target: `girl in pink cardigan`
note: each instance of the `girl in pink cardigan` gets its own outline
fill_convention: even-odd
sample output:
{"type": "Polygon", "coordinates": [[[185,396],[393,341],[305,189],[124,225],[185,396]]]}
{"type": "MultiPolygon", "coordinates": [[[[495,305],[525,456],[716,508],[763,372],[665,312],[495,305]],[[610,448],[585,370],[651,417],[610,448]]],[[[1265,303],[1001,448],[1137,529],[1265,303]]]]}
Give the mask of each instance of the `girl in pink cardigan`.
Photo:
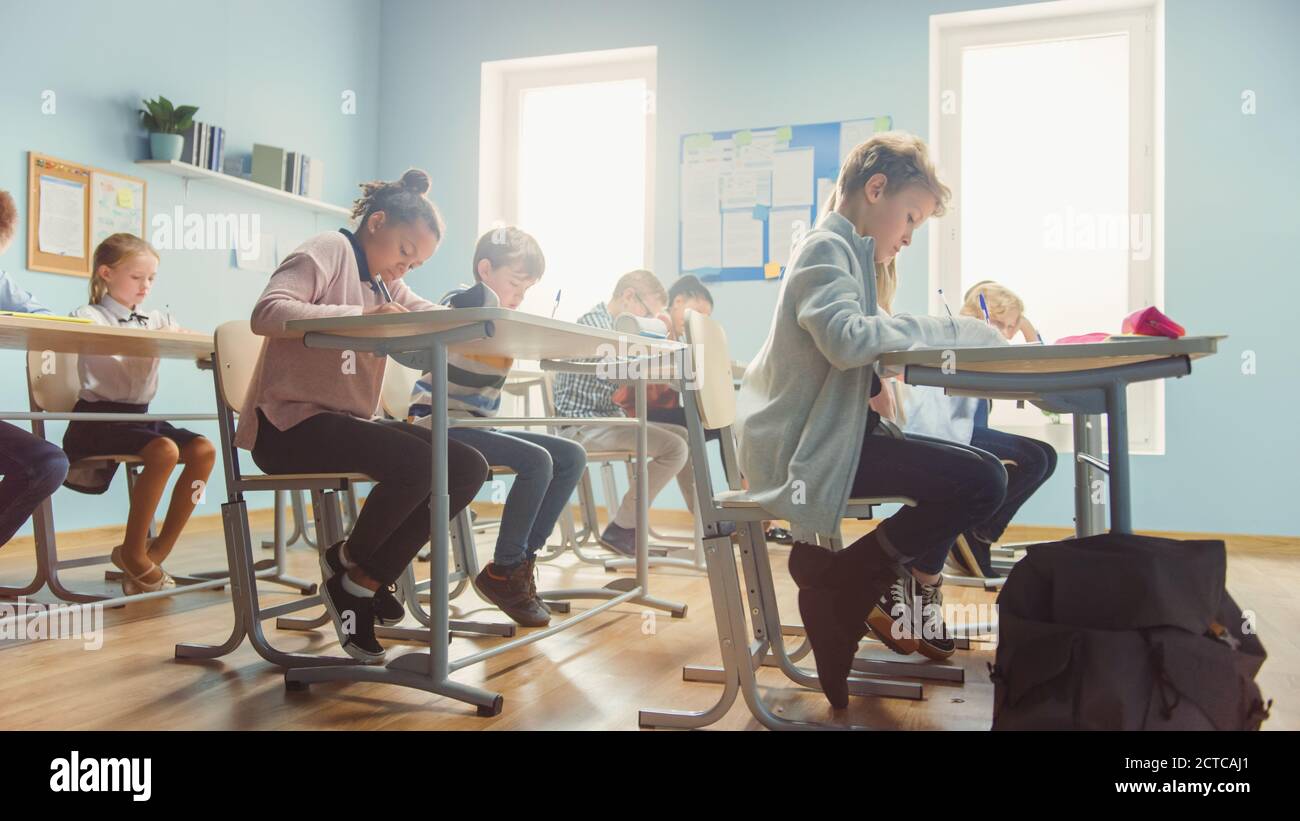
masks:
{"type": "Polygon", "coordinates": [[[402,620],[405,611],[394,595],[394,583],[429,538],[432,450],[444,449],[447,457],[451,516],[467,506],[486,479],[488,466],[478,451],[454,441],[432,442],[430,429],[375,417],[386,360],[381,357],[306,347],[300,338],[285,333],[284,322],[297,319],[434,310],[440,307],[413,293],[402,280],[405,274],[432,256],[445,230],[439,212],[425,195],[431,182],[425,172],[412,168],[399,181],[366,183],[353,211],[358,230],[325,233],[307,240],[279,265],[251,314],[252,330],[267,337],[241,415],[235,444],[252,451],[253,461],[267,473],[365,473],[376,482],[347,539],[321,551],[322,597],[345,652],[366,663],[382,663],[386,651],[375,639],[374,623],[394,624],[402,620]]]}

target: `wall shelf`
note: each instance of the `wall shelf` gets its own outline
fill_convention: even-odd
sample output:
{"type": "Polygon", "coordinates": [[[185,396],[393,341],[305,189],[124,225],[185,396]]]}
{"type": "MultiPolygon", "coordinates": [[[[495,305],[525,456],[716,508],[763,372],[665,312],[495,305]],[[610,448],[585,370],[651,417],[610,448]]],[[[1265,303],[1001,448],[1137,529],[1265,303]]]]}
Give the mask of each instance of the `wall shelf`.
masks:
{"type": "Polygon", "coordinates": [[[138,160],[135,164],[183,178],[187,187],[191,180],[204,180],[232,189],[274,200],[284,204],[309,210],[317,213],[348,219],[351,215],[350,209],[334,205],[276,189],[231,175],[203,168],[179,161],[159,160],[138,160]]]}

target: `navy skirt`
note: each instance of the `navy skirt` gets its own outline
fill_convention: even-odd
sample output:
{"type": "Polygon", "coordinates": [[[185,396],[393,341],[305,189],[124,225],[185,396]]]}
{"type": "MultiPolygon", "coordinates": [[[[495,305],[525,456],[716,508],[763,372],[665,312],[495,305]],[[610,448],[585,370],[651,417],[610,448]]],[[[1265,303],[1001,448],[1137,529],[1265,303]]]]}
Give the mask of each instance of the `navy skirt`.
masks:
{"type": "MultiPolygon", "coordinates": [[[[137,454],[158,437],[168,437],[181,448],[202,434],[174,426],[165,420],[141,421],[74,421],[69,422],[63,441],[63,448],[71,464],[65,484],[69,488],[88,494],[101,494],[108,490],[119,463],[98,461],[80,464],[81,460],[97,456],[131,454],[137,454]]],[[[101,401],[83,400],[77,402],[72,411],[91,413],[148,413],[148,405],[101,401]]]]}

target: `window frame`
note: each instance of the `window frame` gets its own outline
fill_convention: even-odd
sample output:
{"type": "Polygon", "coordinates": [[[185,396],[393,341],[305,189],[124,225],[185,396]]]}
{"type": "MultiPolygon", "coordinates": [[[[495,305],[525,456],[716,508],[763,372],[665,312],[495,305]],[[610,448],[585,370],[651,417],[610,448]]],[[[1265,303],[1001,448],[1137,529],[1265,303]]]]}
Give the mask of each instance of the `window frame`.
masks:
{"type": "MultiPolygon", "coordinates": [[[[967,48],[1030,43],[1128,33],[1129,59],[1129,214],[1151,214],[1151,254],[1145,261],[1128,254],[1128,312],[1150,305],[1164,308],[1163,150],[1164,108],[1163,0],[1072,0],[930,16],[930,129],[932,153],[941,178],[952,190],[950,210],[929,233],[929,311],[935,315],[945,311],[937,290],[960,295],[961,269],[961,113],[962,52],[967,48]],[[945,113],[951,90],[956,90],[956,110],[945,113]]],[[[1163,454],[1165,449],[1164,381],[1135,384],[1129,388],[1130,446],[1132,453],[1163,454]]],[[[1050,423],[1046,422],[1012,431],[1044,438],[1050,423]]],[[[1061,449],[1069,450],[1070,436],[1046,436],[1061,449]]]]}

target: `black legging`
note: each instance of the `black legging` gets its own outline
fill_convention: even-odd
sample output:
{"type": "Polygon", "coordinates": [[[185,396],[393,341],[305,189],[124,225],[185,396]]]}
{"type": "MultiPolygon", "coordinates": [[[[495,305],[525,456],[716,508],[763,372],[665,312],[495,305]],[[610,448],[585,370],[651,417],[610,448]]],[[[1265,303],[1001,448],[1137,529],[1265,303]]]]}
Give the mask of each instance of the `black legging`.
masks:
{"type": "MultiPolygon", "coordinates": [[[[277,430],[259,410],[258,437],[252,453],[254,462],[267,473],[365,473],[376,482],[358,516],[348,541],[348,555],[365,573],[383,585],[393,584],[429,539],[432,442],[431,429],[391,420],[370,421],[337,413],[319,413],[284,431],[277,430]]],[[[452,518],[471,501],[488,476],[488,464],[475,449],[455,441],[447,441],[447,468],[451,514],[452,518]]]]}

